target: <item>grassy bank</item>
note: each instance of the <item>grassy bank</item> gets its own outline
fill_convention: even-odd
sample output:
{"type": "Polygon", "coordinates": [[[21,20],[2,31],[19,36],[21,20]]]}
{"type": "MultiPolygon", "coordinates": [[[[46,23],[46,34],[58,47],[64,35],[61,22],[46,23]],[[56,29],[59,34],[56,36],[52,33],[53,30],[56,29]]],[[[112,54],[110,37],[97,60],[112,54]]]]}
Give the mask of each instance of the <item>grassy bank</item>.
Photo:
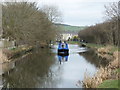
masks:
{"type": "Polygon", "coordinates": [[[34,48],[31,46],[20,46],[18,47],[10,48],[6,49],[8,48],[2,49],[1,48],[0,55],[1,61],[0,62],[2,63],[9,62],[15,58],[19,57],[26,54],[32,50],[34,48]]]}
{"type": "Polygon", "coordinates": [[[68,44],[79,44],[79,42],[77,41],[67,41],[68,44]]]}
{"type": "Polygon", "coordinates": [[[85,43],[87,47],[93,48],[97,48],[106,47],[104,45],[96,44],[89,43],[85,43]]]}
{"type": "Polygon", "coordinates": [[[19,47],[10,49],[10,50],[13,55],[11,58],[15,58],[19,56],[21,56],[31,51],[32,51],[33,47],[31,46],[21,46],[19,47]]]}
{"type": "Polygon", "coordinates": [[[103,59],[101,60],[108,60],[109,62],[108,66],[104,67],[100,67],[99,69],[93,77],[87,76],[86,75],[83,81],[83,84],[85,88],[118,88],[118,83],[120,83],[119,76],[120,78],[119,74],[120,76],[119,71],[120,73],[120,65],[118,63],[118,56],[120,53],[118,47],[112,46],[97,45],[95,44],[86,44],[86,46],[91,48],[95,48],[96,51],[96,55],[99,55],[97,56],[103,59]]]}
{"type": "Polygon", "coordinates": [[[120,82],[120,80],[105,80],[103,83],[98,86],[98,88],[119,88],[120,90],[120,87],[118,86],[120,82]]]}
{"type": "Polygon", "coordinates": [[[96,48],[94,49],[104,48],[108,47],[107,48],[109,47],[110,48],[109,52],[114,53],[112,52],[119,51],[120,51],[120,47],[119,49],[117,46],[106,45],[94,44],[90,43],[86,43],[85,45],[90,48],[96,48]]]}
{"type": "MultiPolygon", "coordinates": [[[[106,80],[102,82],[104,83],[102,83],[97,87],[100,88],[118,88],[120,90],[120,79],[116,80],[106,80]]],[[[120,68],[118,68],[118,70],[117,68],[115,72],[118,73],[119,73],[118,76],[120,73],[120,68]]]]}

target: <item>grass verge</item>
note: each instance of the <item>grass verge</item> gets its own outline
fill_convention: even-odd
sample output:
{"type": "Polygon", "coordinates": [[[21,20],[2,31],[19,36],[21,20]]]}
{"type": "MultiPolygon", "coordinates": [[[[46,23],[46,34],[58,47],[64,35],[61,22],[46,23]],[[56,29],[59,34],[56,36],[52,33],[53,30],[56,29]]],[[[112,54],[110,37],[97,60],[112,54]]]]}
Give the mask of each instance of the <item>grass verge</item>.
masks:
{"type": "Polygon", "coordinates": [[[86,46],[92,48],[101,48],[106,46],[98,44],[86,43],[86,46]]]}
{"type": "Polygon", "coordinates": [[[79,44],[79,42],[77,41],[68,41],[69,44],[79,44]]]}
{"type": "Polygon", "coordinates": [[[120,73],[120,69],[119,67],[116,71],[116,72],[120,73]]]}
{"type": "Polygon", "coordinates": [[[2,62],[1,60],[2,63],[9,62],[15,58],[20,57],[18,56],[22,56],[28,53],[33,50],[33,47],[31,46],[23,46],[21,47],[17,47],[15,48],[16,47],[12,48],[7,49],[7,48],[2,49],[1,53],[0,54],[0,58],[2,58],[2,62]]]}
{"type": "Polygon", "coordinates": [[[120,81],[120,80],[105,80],[103,83],[98,86],[98,88],[119,88],[120,89],[119,85],[120,81]]]}
{"type": "Polygon", "coordinates": [[[86,46],[92,48],[97,48],[95,49],[103,48],[110,47],[110,49],[109,53],[112,53],[116,51],[120,51],[120,48],[116,47],[118,46],[112,46],[106,45],[108,46],[98,44],[86,43],[86,46]]]}

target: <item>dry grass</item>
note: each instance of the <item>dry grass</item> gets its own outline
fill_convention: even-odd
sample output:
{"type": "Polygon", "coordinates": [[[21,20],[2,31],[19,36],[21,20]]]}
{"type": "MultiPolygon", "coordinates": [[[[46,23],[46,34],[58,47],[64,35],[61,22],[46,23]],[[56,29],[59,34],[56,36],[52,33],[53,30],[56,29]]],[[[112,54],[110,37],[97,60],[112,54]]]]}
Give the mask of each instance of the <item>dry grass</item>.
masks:
{"type": "Polygon", "coordinates": [[[4,49],[2,50],[4,55],[9,59],[7,60],[11,59],[11,58],[13,55],[14,54],[10,51],[12,50],[4,49]]]}
{"type": "MultiPolygon", "coordinates": [[[[118,55],[120,55],[120,52],[117,51],[113,53],[113,57],[115,57],[113,59],[108,66],[104,67],[106,68],[100,67],[100,68],[93,77],[91,77],[87,74],[85,72],[85,76],[83,81],[82,82],[84,87],[87,88],[97,88],[99,84],[100,85],[104,80],[113,79],[114,79],[118,80],[119,76],[118,72],[116,72],[114,71],[118,68],[120,68],[120,65],[118,63],[118,55]]],[[[106,52],[108,49],[103,50],[106,52]]],[[[102,53],[103,51],[102,50],[104,49],[101,49],[102,53]]]]}
{"type": "Polygon", "coordinates": [[[8,61],[8,60],[7,56],[3,53],[3,50],[0,50],[0,63],[3,63],[8,61]]]}
{"type": "Polygon", "coordinates": [[[101,67],[96,74],[92,77],[91,77],[88,75],[86,73],[83,81],[83,86],[86,88],[97,88],[99,84],[100,85],[104,80],[113,79],[118,79],[118,73],[113,71],[112,69],[104,68],[101,67]]]}
{"type": "Polygon", "coordinates": [[[103,60],[107,60],[111,61],[116,57],[118,57],[118,54],[117,47],[111,46],[108,46],[100,48],[97,49],[97,53],[98,57],[102,58],[103,60]]]}
{"type": "Polygon", "coordinates": [[[83,81],[83,86],[86,88],[97,88],[97,86],[103,82],[105,80],[109,79],[111,77],[112,73],[113,73],[111,69],[103,68],[101,67],[96,74],[92,77],[91,77],[88,75],[86,73],[83,81]]]}
{"type": "Polygon", "coordinates": [[[120,55],[120,52],[117,51],[113,53],[114,60],[110,62],[109,66],[107,67],[112,69],[119,68],[120,67],[119,62],[119,61],[118,55],[120,55]]]}
{"type": "Polygon", "coordinates": [[[19,55],[23,55],[24,54],[33,48],[32,46],[25,46],[27,47],[24,46],[22,47],[20,47],[13,50],[5,49],[0,50],[0,63],[10,62],[12,59],[13,58],[15,57],[13,56],[19,55]]]}
{"type": "Polygon", "coordinates": [[[104,47],[98,48],[97,52],[98,50],[98,53],[105,54],[109,53],[113,47],[114,46],[108,46],[104,47]]]}
{"type": "Polygon", "coordinates": [[[114,58],[117,59],[120,54],[120,52],[116,51],[113,53],[114,58]]]}
{"type": "Polygon", "coordinates": [[[109,49],[105,48],[99,48],[97,51],[98,53],[103,54],[107,54],[109,51],[109,49]]]}

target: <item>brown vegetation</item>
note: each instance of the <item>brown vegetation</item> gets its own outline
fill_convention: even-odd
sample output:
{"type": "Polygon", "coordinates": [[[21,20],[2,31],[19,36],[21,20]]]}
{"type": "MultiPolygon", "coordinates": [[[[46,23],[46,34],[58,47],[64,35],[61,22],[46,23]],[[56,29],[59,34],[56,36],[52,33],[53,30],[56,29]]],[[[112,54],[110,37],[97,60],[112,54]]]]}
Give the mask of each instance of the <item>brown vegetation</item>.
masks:
{"type": "Polygon", "coordinates": [[[4,54],[2,50],[0,50],[0,63],[2,63],[8,61],[8,59],[6,55],[4,54]]]}
{"type": "MultiPolygon", "coordinates": [[[[120,66],[118,62],[118,55],[120,55],[120,52],[116,51],[116,53],[115,51],[111,57],[112,57],[112,58],[108,66],[104,67],[100,67],[96,74],[92,77],[91,77],[85,73],[85,76],[83,82],[82,82],[84,87],[87,88],[97,88],[99,84],[100,85],[104,80],[113,79],[114,79],[118,80],[119,76],[118,72],[115,71],[117,70],[115,69],[120,68],[120,66]]],[[[102,51],[103,53],[103,49],[102,47],[102,51]]],[[[108,59],[110,58],[105,58],[108,59]]],[[[104,49],[105,51],[105,48],[104,49]]],[[[104,59],[104,56],[103,57],[104,59]]]]}
{"type": "Polygon", "coordinates": [[[29,52],[34,48],[30,46],[22,46],[17,48],[16,48],[12,50],[6,49],[4,49],[0,50],[0,63],[10,62],[13,58],[16,58],[23,55],[28,53],[29,52]]]}
{"type": "Polygon", "coordinates": [[[113,53],[110,53],[112,48],[114,48],[112,46],[108,46],[106,47],[98,48],[96,52],[98,56],[99,57],[103,59],[103,60],[107,60],[112,61],[114,58],[113,53]]]}

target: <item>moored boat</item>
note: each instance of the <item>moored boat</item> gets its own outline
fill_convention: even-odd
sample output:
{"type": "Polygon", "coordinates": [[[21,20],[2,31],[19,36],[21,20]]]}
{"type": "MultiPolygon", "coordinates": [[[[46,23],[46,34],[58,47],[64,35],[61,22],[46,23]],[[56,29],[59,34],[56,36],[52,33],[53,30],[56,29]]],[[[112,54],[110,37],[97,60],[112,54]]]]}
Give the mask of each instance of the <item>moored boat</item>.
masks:
{"type": "Polygon", "coordinates": [[[60,41],[58,48],[58,54],[61,55],[69,55],[69,50],[68,45],[65,41],[65,43],[61,43],[60,41]]]}

